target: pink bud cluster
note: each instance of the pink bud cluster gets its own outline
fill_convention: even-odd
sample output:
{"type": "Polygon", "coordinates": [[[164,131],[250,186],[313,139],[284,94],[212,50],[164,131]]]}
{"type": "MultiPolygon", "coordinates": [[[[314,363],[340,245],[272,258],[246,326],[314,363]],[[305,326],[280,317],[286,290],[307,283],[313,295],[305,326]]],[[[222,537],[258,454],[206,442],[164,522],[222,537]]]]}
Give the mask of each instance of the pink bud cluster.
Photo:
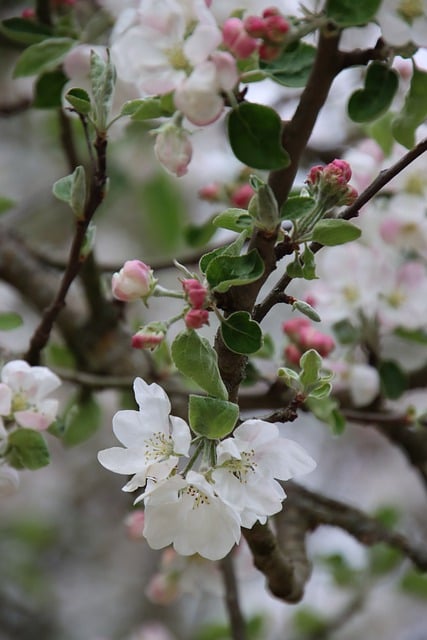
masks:
{"type": "Polygon", "coordinates": [[[222,186],[218,183],[210,183],[206,185],[199,190],[199,196],[200,198],[209,202],[226,202],[232,206],[244,209],[248,207],[250,201],[254,195],[254,191],[248,182],[241,183],[222,186]]]}
{"type": "Polygon", "coordinates": [[[306,182],[309,191],[311,195],[332,200],[331,206],[339,206],[352,204],[358,195],[357,191],[352,186],[348,184],[352,175],[351,167],[345,160],[339,159],[335,159],[325,166],[319,165],[313,166],[310,170],[306,182]]]}
{"type": "Polygon", "coordinates": [[[199,329],[204,325],[209,323],[209,314],[207,310],[203,308],[206,303],[208,295],[208,291],[199,280],[191,278],[182,280],[182,284],[186,298],[192,308],[185,315],[184,320],[188,329],[199,329]]]}
{"type": "Polygon", "coordinates": [[[121,270],[113,274],[112,279],[112,294],[117,299],[126,302],[133,301],[139,299],[146,299],[153,291],[157,282],[154,277],[152,269],[143,262],[135,259],[135,260],[126,261],[121,270]]]}
{"type": "Polygon", "coordinates": [[[290,343],[285,347],[284,354],[286,360],[291,364],[298,365],[301,357],[305,352],[311,349],[315,349],[322,357],[327,357],[335,347],[335,342],[330,336],[315,329],[309,320],[303,317],[297,317],[284,322],[282,327],[284,332],[290,340],[290,343]]]}
{"type": "Polygon", "coordinates": [[[236,58],[241,59],[246,59],[256,51],[262,60],[274,60],[280,55],[285,39],[290,27],[289,23],[279,11],[276,7],[271,7],[264,10],[261,16],[250,15],[243,20],[233,17],[226,20],[223,26],[223,42],[236,58]]]}

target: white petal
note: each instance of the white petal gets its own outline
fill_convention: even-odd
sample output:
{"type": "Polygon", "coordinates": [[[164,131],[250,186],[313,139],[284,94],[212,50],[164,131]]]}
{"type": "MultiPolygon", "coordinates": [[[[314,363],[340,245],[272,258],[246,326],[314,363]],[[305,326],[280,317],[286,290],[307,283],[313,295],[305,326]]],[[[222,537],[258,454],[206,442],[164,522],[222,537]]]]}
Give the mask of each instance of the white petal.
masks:
{"type": "Polygon", "coordinates": [[[12,391],[8,385],[0,382],[0,415],[7,416],[9,415],[11,411],[12,395],[12,391]]]}
{"type": "Polygon", "coordinates": [[[112,447],[98,452],[98,460],[107,469],[116,473],[123,474],[132,474],[141,473],[145,471],[147,467],[143,449],[136,448],[132,449],[126,449],[119,447],[112,447]]]}
{"type": "Polygon", "coordinates": [[[172,437],[174,444],[174,452],[181,455],[188,456],[190,446],[191,442],[191,432],[189,427],[186,422],[182,419],[174,416],[170,416],[171,430],[172,437]]]}
{"type": "Polygon", "coordinates": [[[281,450],[281,466],[280,470],[275,470],[274,477],[283,480],[287,480],[291,478],[309,473],[315,469],[317,465],[313,458],[309,455],[303,447],[293,440],[280,438],[281,450]]]}
{"type": "Polygon", "coordinates": [[[152,431],[144,428],[141,413],[134,410],[123,410],[116,413],[113,418],[113,431],[118,440],[126,447],[139,446],[143,446],[145,440],[152,431]]]}

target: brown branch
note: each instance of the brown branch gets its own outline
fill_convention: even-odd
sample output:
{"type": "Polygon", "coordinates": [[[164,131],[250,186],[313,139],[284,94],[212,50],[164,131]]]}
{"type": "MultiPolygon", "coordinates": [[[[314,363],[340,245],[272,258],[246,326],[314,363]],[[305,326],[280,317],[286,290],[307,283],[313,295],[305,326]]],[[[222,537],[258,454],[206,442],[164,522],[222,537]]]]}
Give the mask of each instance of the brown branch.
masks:
{"type": "Polygon", "coordinates": [[[232,640],[246,640],[247,637],[245,621],[240,606],[237,581],[233,564],[233,557],[231,553],[219,562],[219,567],[222,574],[225,595],[224,597],[231,628],[232,640]]]}
{"type": "Polygon", "coordinates": [[[88,227],[94,215],[104,198],[106,179],[106,154],[107,140],[104,135],[98,134],[94,144],[97,157],[97,168],[92,177],[90,192],[82,218],[77,220],[75,232],[70,251],[68,262],[55,298],[45,311],[40,323],[32,337],[25,359],[32,365],[40,363],[40,353],[47,343],[54,323],[59,313],[65,304],[65,298],[72,283],[82,267],[84,261],[81,257],[81,252],[88,227]]]}

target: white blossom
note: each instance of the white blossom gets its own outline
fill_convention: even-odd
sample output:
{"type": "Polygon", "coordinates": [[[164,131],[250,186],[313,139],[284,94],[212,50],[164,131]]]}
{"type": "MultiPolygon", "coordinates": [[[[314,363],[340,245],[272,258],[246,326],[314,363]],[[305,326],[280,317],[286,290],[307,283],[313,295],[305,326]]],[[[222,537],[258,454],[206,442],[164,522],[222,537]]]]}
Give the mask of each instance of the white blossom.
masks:
{"type": "Polygon", "coordinates": [[[190,430],[185,421],[178,417],[169,415],[171,409],[170,402],[166,394],[160,386],[154,383],[150,385],[140,378],[136,378],[134,384],[134,391],[136,400],[139,406],[139,411],[131,410],[123,410],[116,413],[113,419],[113,430],[117,438],[124,446],[106,449],[98,453],[98,460],[106,468],[116,473],[135,476],[125,485],[124,490],[131,491],[145,485],[148,476],[163,479],[167,478],[178,462],[179,456],[188,455],[191,438],[190,430]]]}
{"type": "Polygon", "coordinates": [[[232,436],[219,443],[217,447],[217,465],[212,474],[215,485],[215,491],[228,503],[239,510],[242,520],[242,525],[249,528],[258,520],[264,524],[267,517],[280,511],[286,494],[279,483],[274,479],[285,480],[311,472],[316,467],[316,463],[298,443],[289,439],[281,438],[278,427],[274,424],[255,419],[246,421],[235,430],[232,436]]]}
{"type": "Polygon", "coordinates": [[[389,44],[398,47],[412,43],[418,46],[427,46],[427,0],[383,0],[376,16],[376,20],[380,26],[383,38],[389,44]]]}

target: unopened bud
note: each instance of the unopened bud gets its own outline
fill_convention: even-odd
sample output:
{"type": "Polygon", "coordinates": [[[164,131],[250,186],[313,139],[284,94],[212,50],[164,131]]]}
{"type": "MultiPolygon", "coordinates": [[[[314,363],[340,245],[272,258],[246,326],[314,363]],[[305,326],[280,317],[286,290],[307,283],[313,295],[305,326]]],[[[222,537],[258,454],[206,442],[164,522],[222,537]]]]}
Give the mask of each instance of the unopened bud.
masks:
{"type": "Polygon", "coordinates": [[[159,129],[154,147],[154,151],[157,158],[167,171],[176,176],[181,177],[187,173],[189,164],[192,157],[192,145],[189,136],[185,130],[173,124],[168,123],[159,129]]]}
{"type": "Polygon", "coordinates": [[[154,322],[140,328],[138,332],[133,335],[131,342],[133,348],[151,350],[156,349],[164,340],[166,333],[166,327],[161,323],[154,322]]]}
{"type": "Polygon", "coordinates": [[[153,275],[152,269],[142,261],[136,260],[131,260],[126,262],[120,271],[113,274],[112,279],[112,293],[115,298],[122,301],[127,302],[139,299],[146,299],[152,293],[157,282],[153,275]]]}
{"type": "Polygon", "coordinates": [[[244,59],[249,57],[257,48],[257,41],[249,35],[245,29],[243,22],[238,18],[229,18],[224,23],[222,31],[223,33],[223,42],[234,55],[239,59],[244,59]]]}
{"type": "Polygon", "coordinates": [[[251,199],[254,195],[254,191],[250,184],[246,183],[246,184],[241,185],[234,190],[230,198],[233,205],[240,208],[247,208],[251,199]]]}
{"type": "Polygon", "coordinates": [[[256,38],[260,38],[264,37],[265,33],[265,22],[263,18],[258,16],[251,15],[246,17],[243,22],[243,25],[246,31],[251,37],[256,38]]]}
{"type": "Polygon", "coordinates": [[[187,329],[199,329],[203,326],[209,324],[209,314],[207,310],[203,309],[192,309],[185,315],[184,319],[187,329]]]}
{"type": "Polygon", "coordinates": [[[201,309],[206,301],[207,295],[207,289],[201,284],[199,280],[195,279],[182,279],[182,285],[185,292],[187,298],[193,309],[201,309]]]}

